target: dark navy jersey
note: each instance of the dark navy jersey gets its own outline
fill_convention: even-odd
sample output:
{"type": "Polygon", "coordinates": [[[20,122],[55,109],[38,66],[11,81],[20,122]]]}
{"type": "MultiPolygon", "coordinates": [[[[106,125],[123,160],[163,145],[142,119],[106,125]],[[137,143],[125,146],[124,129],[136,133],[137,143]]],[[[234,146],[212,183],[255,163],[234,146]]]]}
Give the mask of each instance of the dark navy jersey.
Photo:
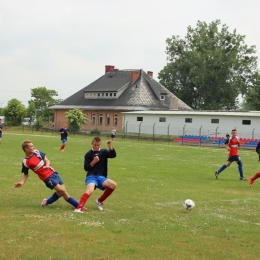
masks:
{"type": "Polygon", "coordinates": [[[115,158],[116,156],[116,152],[113,148],[113,150],[101,149],[98,151],[93,151],[92,149],[86,153],[84,157],[84,168],[86,172],[87,170],[87,176],[94,175],[101,175],[105,177],[107,177],[108,165],[107,167],[108,162],[107,159],[110,158],[115,158]],[[90,164],[93,160],[95,156],[98,156],[99,158],[99,162],[98,162],[92,167],[90,164]]]}
{"type": "Polygon", "coordinates": [[[67,141],[68,132],[69,134],[69,129],[67,128],[62,128],[58,131],[60,132],[64,132],[65,133],[61,133],[61,140],[66,139],[67,141]]]}

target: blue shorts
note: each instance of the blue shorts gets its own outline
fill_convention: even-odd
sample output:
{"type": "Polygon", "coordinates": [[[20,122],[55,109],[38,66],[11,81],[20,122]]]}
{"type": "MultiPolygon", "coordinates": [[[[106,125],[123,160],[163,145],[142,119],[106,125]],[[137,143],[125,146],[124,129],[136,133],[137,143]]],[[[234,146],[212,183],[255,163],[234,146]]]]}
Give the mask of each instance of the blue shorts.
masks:
{"type": "Polygon", "coordinates": [[[67,141],[67,139],[61,139],[62,143],[66,143],[67,141]]]}
{"type": "Polygon", "coordinates": [[[228,159],[229,162],[233,162],[236,161],[237,163],[241,162],[241,160],[239,156],[238,155],[236,156],[230,156],[228,159]]]}
{"type": "Polygon", "coordinates": [[[97,189],[98,187],[101,190],[105,190],[105,189],[102,185],[107,179],[106,177],[99,175],[91,175],[87,177],[85,182],[87,186],[90,183],[94,183],[97,189]]]}
{"type": "Polygon", "coordinates": [[[54,172],[52,175],[47,178],[44,182],[47,187],[51,189],[52,189],[58,184],[62,185],[63,184],[64,184],[62,180],[57,172],[54,172]]]}

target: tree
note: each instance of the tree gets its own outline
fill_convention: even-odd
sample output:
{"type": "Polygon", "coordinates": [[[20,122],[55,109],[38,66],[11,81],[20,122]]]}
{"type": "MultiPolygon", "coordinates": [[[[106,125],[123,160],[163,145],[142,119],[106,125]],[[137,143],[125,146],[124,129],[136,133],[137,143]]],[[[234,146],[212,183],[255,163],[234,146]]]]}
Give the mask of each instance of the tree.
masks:
{"type": "Polygon", "coordinates": [[[252,79],[251,75],[256,72],[257,64],[257,57],[254,56],[255,52],[255,46],[248,47],[244,42],[245,36],[238,35],[235,29],[231,34],[228,30],[228,27],[224,24],[220,29],[220,20],[217,20],[207,25],[205,22],[198,21],[195,29],[188,27],[188,33],[183,40],[178,36],[173,36],[166,40],[167,45],[166,49],[168,64],[159,72],[158,76],[160,83],[166,87],[187,104],[194,109],[204,109],[217,110],[221,109],[228,110],[236,109],[238,106],[238,94],[245,95],[252,79]]]}
{"type": "Polygon", "coordinates": [[[72,132],[79,131],[81,127],[87,123],[87,119],[81,110],[77,108],[73,108],[75,109],[69,110],[69,111],[65,113],[67,118],[69,122],[69,127],[72,132]]]}
{"type": "Polygon", "coordinates": [[[36,111],[37,113],[35,103],[31,101],[30,103],[29,101],[29,107],[28,105],[26,116],[30,118],[30,122],[34,122],[33,121],[36,117],[36,111]]]}
{"type": "Polygon", "coordinates": [[[58,96],[58,93],[54,90],[49,90],[45,88],[47,87],[39,87],[37,88],[31,89],[31,97],[34,99],[29,100],[29,105],[30,107],[30,103],[33,102],[37,111],[37,115],[38,117],[41,116],[46,121],[48,121],[50,117],[51,118],[53,119],[54,115],[54,110],[47,109],[50,107],[62,101],[60,100],[62,99],[56,99],[53,97],[58,96]]]}
{"type": "Polygon", "coordinates": [[[260,110],[260,74],[257,70],[252,76],[251,80],[251,84],[248,88],[243,101],[242,108],[248,110],[260,110]]]}
{"type": "Polygon", "coordinates": [[[21,125],[21,121],[22,119],[26,114],[26,108],[19,100],[15,99],[11,99],[3,110],[5,111],[3,111],[5,118],[5,119],[8,125],[11,125],[16,126],[21,125]]]}

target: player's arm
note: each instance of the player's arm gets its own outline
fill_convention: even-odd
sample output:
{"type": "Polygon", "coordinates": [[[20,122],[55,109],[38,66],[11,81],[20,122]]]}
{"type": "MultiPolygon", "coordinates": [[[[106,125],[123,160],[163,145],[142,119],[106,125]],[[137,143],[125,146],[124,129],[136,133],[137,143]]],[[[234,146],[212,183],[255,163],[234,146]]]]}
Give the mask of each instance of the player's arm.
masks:
{"type": "Polygon", "coordinates": [[[109,149],[108,153],[109,152],[108,156],[107,154],[107,158],[112,158],[116,157],[116,153],[114,148],[112,146],[112,141],[110,140],[108,140],[107,143],[109,149]]]}
{"type": "Polygon", "coordinates": [[[49,167],[50,165],[50,160],[46,157],[48,156],[44,156],[44,160],[43,158],[44,162],[44,164],[43,168],[45,169],[49,167]]]}
{"type": "Polygon", "coordinates": [[[100,157],[96,156],[92,159],[92,155],[88,153],[85,155],[84,166],[85,171],[90,171],[94,166],[98,161],[99,163],[99,158],[100,157]]]}
{"type": "Polygon", "coordinates": [[[19,182],[15,183],[14,187],[17,188],[18,188],[24,185],[24,184],[28,178],[30,176],[28,174],[24,174],[22,180],[19,182]]]}
{"type": "Polygon", "coordinates": [[[228,150],[230,150],[228,143],[229,145],[229,139],[227,139],[223,144],[224,147],[228,150]]]}

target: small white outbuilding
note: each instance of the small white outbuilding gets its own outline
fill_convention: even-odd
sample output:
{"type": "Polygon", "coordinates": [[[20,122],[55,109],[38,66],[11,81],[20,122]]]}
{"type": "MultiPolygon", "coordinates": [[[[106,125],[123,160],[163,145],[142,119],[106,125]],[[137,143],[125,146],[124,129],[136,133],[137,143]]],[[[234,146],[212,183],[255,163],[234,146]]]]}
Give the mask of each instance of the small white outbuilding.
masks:
{"type": "Polygon", "coordinates": [[[175,111],[147,111],[123,112],[123,128],[126,133],[139,133],[144,134],[167,135],[173,136],[186,135],[198,135],[221,136],[225,136],[227,132],[229,134],[233,128],[237,129],[239,137],[252,138],[260,138],[260,111],[197,111],[193,110],[185,111],[173,110],[175,111]]]}

